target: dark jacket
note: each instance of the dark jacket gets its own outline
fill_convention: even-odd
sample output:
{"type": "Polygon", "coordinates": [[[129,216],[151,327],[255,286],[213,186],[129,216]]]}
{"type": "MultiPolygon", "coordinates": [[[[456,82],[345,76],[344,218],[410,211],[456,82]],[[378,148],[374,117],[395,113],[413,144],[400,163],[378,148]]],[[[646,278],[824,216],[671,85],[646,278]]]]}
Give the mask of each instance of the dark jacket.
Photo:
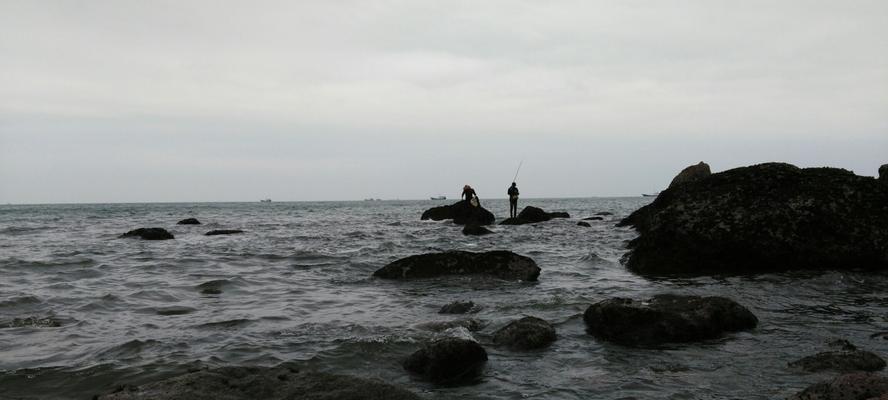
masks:
{"type": "Polygon", "coordinates": [[[471,200],[472,198],[477,196],[475,190],[470,188],[468,189],[464,189],[462,194],[461,197],[464,197],[466,201],[467,200],[471,200]]]}
{"type": "Polygon", "coordinates": [[[508,196],[509,194],[510,199],[518,196],[519,195],[519,191],[517,187],[515,186],[510,186],[507,192],[508,196]]]}

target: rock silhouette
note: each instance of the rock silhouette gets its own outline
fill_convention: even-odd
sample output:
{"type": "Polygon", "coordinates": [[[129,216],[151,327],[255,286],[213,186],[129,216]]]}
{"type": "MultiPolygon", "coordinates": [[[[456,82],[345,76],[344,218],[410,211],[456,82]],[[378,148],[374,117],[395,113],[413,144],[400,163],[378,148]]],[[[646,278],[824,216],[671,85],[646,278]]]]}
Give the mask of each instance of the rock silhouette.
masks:
{"type": "Polygon", "coordinates": [[[663,191],[653,202],[639,209],[620,222],[619,226],[634,226],[640,235],[629,244],[630,251],[624,259],[629,269],[637,273],[655,275],[768,272],[798,269],[888,269],[888,187],[871,177],[862,177],[845,170],[830,168],[798,168],[789,164],[769,163],[725,171],[663,191]]]}
{"type": "Polygon", "coordinates": [[[120,238],[140,238],[146,240],[167,240],[174,239],[174,237],[171,233],[166,230],[162,228],[140,228],[133,230],[129,231],[121,235],[120,238]]]}
{"type": "Polygon", "coordinates": [[[476,253],[464,251],[449,251],[447,252],[416,255],[397,260],[374,272],[375,277],[386,279],[405,279],[428,278],[452,275],[485,275],[510,280],[536,281],[541,270],[532,259],[507,251],[495,251],[480,253],[476,253]]]}
{"type": "Polygon", "coordinates": [[[435,207],[425,211],[421,216],[421,220],[432,220],[436,221],[447,220],[453,220],[454,223],[460,225],[492,225],[495,221],[495,216],[489,211],[480,206],[476,207],[471,205],[468,201],[461,201],[450,205],[435,207]]]}

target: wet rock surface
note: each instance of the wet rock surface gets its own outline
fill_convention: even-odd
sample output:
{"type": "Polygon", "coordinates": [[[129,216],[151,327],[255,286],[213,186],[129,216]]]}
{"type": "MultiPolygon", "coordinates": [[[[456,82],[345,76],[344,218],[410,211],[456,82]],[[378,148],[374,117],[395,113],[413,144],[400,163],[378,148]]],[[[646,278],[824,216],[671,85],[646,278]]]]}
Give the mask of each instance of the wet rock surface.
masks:
{"type": "Polygon", "coordinates": [[[586,227],[591,227],[591,226],[588,222],[580,221],[577,224],[577,226],[586,227]]]}
{"type": "Polygon", "coordinates": [[[486,322],[473,318],[463,318],[465,319],[460,319],[445,321],[437,321],[427,322],[416,325],[417,328],[434,332],[442,332],[450,329],[463,328],[470,332],[477,332],[481,330],[486,326],[486,322]]]}
{"type": "Polygon", "coordinates": [[[462,251],[449,251],[447,252],[416,255],[398,260],[374,272],[375,277],[386,279],[405,279],[428,278],[452,275],[485,275],[508,280],[536,281],[540,273],[540,269],[532,259],[507,251],[496,251],[477,253],[462,251]]]}
{"type": "Polygon", "coordinates": [[[428,344],[408,357],[403,364],[404,369],[420,376],[425,379],[435,383],[449,383],[470,382],[476,380],[481,373],[488,358],[487,353],[481,345],[474,341],[460,338],[445,338],[428,344]]]}
{"type": "Polygon", "coordinates": [[[493,234],[494,232],[482,226],[478,225],[466,225],[461,232],[465,235],[471,235],[478,236],[490,234],[493,234]]]}
{"type": "Polygon", "coordinates": [[[421,216],[421,220],[432,220],[436,221],[447,220],[453,220],[454,223],[460,225],[492,225],[495,221],[495,216],[489,211],[480,206],[476,207],[471,205],[468,201],[461,201],[450,205],[435,207],[425,211],[421,216]]]}
{"type": "Polygon", "coordinates": [[[604,219],[603,217],[597,216],[593,216],[591,217],[583,218],[583,221],[600,221],[604,219]]]}
{"type": "Polygon", "coordinates": [[[166,230],[162,228],[137,228],[139,229],[132,230],[120,235],[120,238],[140,238],[146,240],[167,240],[174,239],[174,237],[171,233],[166,230]]]}
{"type": "Polygon", "coordinates": [[[620,222],[620,226],[634,226],[640,235],[629,243],[630,251],[624,259],[628,268],[636,273],[656,275],[771,272],[799,269],[888,269],[888,188],[871,177],[862,177],[845,170],[830,168],[798,168],[789,164],[769,163],[725,171],[663,191],[652,203],[639,209],[620,222]]]}
{"type": "Polygon", "coordinates": [[[885,368],[886,362],[880,357],[874,353],[857,349],[857,347],[846,341],[842,340],[831,343],[831,347],[837,348],[835,350],[823,352],[797,360],[788,364],[790,367],[800,369],[806,372],[815,372],[827,370],[841,372],[865,371],[870,372],[881,370],[885,368]]]}
{"type": "Polygon", "coordinates": [[[242,230],[222,229],[224,230],[214,230],[210,231],[205,234],[207,236],[224,235],[237,234],[241,234],[245,232],[242,230]]]}
{"type": "Polygon", "coordinates": [[[186,218],[176,223],[179,225],[200,225],[201,223],[195,218],[186,218]]]}
{"type": "Polygon", "coordinates": [[[98,400],[242,400],[262,399],[275,400],[293,399],[316,400],[382,400],[386,399],[405,400],[416,400],[421,398],[406,390],[380,382],[349,376],[315,372],[300,371],[294,367],[280,366],[274,368],[252,367],[227,367],[193,372],[156,382],[138,386],[126,386],[113,393],[96,396],[98,400]]]}
{"type": "Polygon", "coordinates": [[[527,206],[519,213],[517,217],[509,218],[500,222],[500,225],[519,225],[535,223],[548,221],[555,218],[570,218],[569,214],[565,212],[547,212],[537,207],[527,206]]]}
{"type": "Polygon", "coordinates": [[[833,379],[815,384],[796,394],[788,398],[790,400],[881,400],[888,397],[888,378],[882,375],[866,372],[860,372],[842,375],[833,379]]]}
{"type": "Polygon", "coordinates": [[[519,350],[528,350],[546,347],[557,339],[556,330],[546,321],[537,317],[528,316],[512,322],[495,332],[493,338],[494,343],[506,346],[512,349],[519,350]]]}
{"type": "Polygon", "coordinates": [[[439,311],[440,314],[456,314],[477,313],[482,308],[471,301],[454,301],[454,302],[444,305],[439,311]]]}
{"type": "Polygon", "coordinates": [[[717,338],[725,333],[753,329],[758,323],[757,318],[746,308],[732,300],[722,297],[708,297],[662,294],[645,301],[641,301],[624,298],[612,298],[592,305],[584,312],[584,319],[589,333],[598,338],[627,346],[648,346],[666,343],[676,343],[693,342],[717,338]]]}
{"type": "Polygon", "coordinates": [[[709,165],[701,161],[700,163],[685,168],[672,180],[668,188],[672,188],[679,185],[695,181],[700,180],[711,175],[711,170],[709,165]]]}

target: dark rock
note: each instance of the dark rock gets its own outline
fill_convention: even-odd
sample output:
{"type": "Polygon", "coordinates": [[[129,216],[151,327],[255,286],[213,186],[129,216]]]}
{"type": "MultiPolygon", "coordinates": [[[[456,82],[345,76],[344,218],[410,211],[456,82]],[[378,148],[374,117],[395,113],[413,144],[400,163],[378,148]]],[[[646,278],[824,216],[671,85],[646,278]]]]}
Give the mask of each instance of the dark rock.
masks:
{"type": "Polygon", "coordinates": [[[59,321],[51,317],[38,318],[40,317],[28,317],[24,318],[15,318],[10,322],[6,325],[10,328],[21,328],[23,327],[40,328],[59,327],[63,324],[59,321]]]}
{"type": "Polygon", "coordinates": [[[476,306],[475,302],[469,301],[455,301],[443,306],[439,311],[440,314],[455,314],[476,313],[480,311],[480,307],[476,306]]]}
{"type": "Polygon", "coordinates": [[[120,238],[141,238],[145,240],[165,240],[174,239],[174,236],[169,232],[162,228],[138,228],[130,231],[121,235],[120,238]]]}
{"type": "Polygon", "coordinates": [[[584,320],[590,334],[602,339],[629,346],[646,346],[672,342],[676,343],[700,341],[719,337],[725,332],[732,332],[751,329],[757,325],[758,320],[749,310],[730,299],[719,297],[705,297],[664,294],[655,296],[646,302],[623,298],[612,298],[592,305],[584,312],[584,320]]]}
{"type": "Polygon", "coordinates": [[[591,226],[588,222],[580,221],[576,224],[579,226],[586,227],[591,227],[591,226]]]}
{"type": "Polygon", "coordinates": [[[398,260],[374,272],[374,276],[385,279],[402,279],[427,278],[450,275],[487,275],[508,280],[536,281],[541,270],[532,259],[507,251],[495,251],[480,253],[475,253],[463,251],[447,251],[447,252],[416,255],[398,260]]]}
{"type": "Polygon", "coordinates": [[[482,226],[478,225],[466,225],[461,232],[465,235],[475,235],[477,236],[490,234],[494,233],[494,232],[482,226]]]}
{"type": "Polygon", "coordinates": [[[481,373],[488,358],[485,349],[475,341],[457,338],[446,338],[431,343],[414,353],[405,360],[403,366],[406,370],[417,374],[434,383],[445,383],[469,381],[476,379],[481,373]]]}
{"type": "Polygon", "coordinates": [[[512,322],[494,333],[493,342],[499,345],[504,345],[513,349],[522,350],[538,349],[547,346],[556,340],[557,336],[555,330],[547,321],[534,317],[525,317],[512,322]]]}
{"type": "Polygon", "coordinates": [[[176,224],[183,225],[199,225],[201,224],[197,219],[193,218],[188,218],[180,221],[176,224]]]}
{"type": "Polygon", "coordinates": [[[888,397],[888,377],[876,374],[865,372],[856,372],[858,373],[845,374],[828,381],[821,382],[813,385],[787,399],[791,400],[879,400],[888,397]]]}
{"type": "Polygon", "coordinates": [[[711,171],[709,165],[701,161],[700,163],[686,167],[672,180],[668,188],[672,188],[685,183],[701,180],[711,175],[711,171]]]}
{"type": "Polygon", "coordinates": [[[380,382],[349,376],[315,372],[300,371],[293,366],[279,366],[274,368],[256,367],[225,367],[209,370],[202,370],[163,380],[138,386],[126,386],[113,393],[97,396],[98,400],[247,400],[257,399],[278,400],[292,399],[309,400],[382,400],[386,399],[417,400],[421,398],[406,390],[380,382]]]}
{"type": "Polygon", "coordinates": [[[859,350],[849,342],[844,340],[842,340],[831,343],[831,347],[839,347],[839,350],[833,351],[822,352],[815,355],[806,357],[788,364],[790,367],[797,368],[807,372],[816,372],[826,370],[841,372],[866,371],[871,372],[881,370],[886,366],[886,362],[877,355],[871,352],[859,350]]]}
{"type": "Polygon", "coordinates": [[[769,163],[729,170],[664,191],[650,204],[639,209],[620,222],[620,226],[634,226],[641,235],[629,243],[630,251],[624,259],[629,269],[638,273],[655,275],[769,272],[797,269],[888,269],[888,185],[879,184],[873,177],[862,177],[841,169],[827,168],[800,169],[789,164],[769,163]]]}
{"type": "Polygon", "coordinates": [[[548,221],[554,218],[570,218],[569,214],[565,212],[547,212],[539,208],[531,206],[527,206],[519,213],[517,217],[509,218],[500,222],[500,225],[519,225],[542,222],[548,221]]]}
{"type": "Polygon", "coordinates": [[[240,234],[245,232],[242,230],[213,230],[208,232],[204,235],[209,236],[221,235],[236,234],[240,234]]]}
{"type": "Polygon", "coordinates": [[[205,282],[195,287],[200,290],[200,293],[205,294],[221,294],[223,287],[231,284],[231,282],[227,280],[222,279],[220,280],[214,280],[205,282]]]}
{"type": "Polygon", "coordinates": [[[610,216],[614,214],[611,212],[598,212],[594,214],[597,216],[610,216]]]}
{"type": "Polygon", "coordinates": [[[588,221],[592,220],[599,221],[604,219],[603,217],[595,216],[591,217],[583,218],[583,220],[588,221]]]}
{"type": "Polygon", "coordinates": [[[437,321],[421,323],[416,326],[418,328],[434,332],[442,332],[450,329],[459,328],[463,328],[471,332],[476,332],[482,330],[486,325],[483,321],[472,318],[467,318],[463,319],[459,319],[447,321],[437,321]]]}
{"type": "Polygon", "coordinates": [[[436,221],[452,219],[455,224],[462,225],[466,225],[470,224],[477,225],[489,225],[493,224],[495,220],[495,216],[489,211],[480,206],[476,207],[471,205],[468,201],[461,201],[450,205],[435,207],[425,211],[421,216],[421,220],[432,220],[436,221]]]}
{"type": "Polygon", "coordinates": [[[183,315],[191,313],[197,310],[194,308],[183,306],[170,306],[168,307],[158,307],[155,311],[157,315],[166,316],[172,316],[183,315]]]}
{"type": "Polygon", "coordinates": [[[878,171],[879,173],[879,180],[883,182],[888,182],[888,164],[885,164],[880,167],[878,171]]]}

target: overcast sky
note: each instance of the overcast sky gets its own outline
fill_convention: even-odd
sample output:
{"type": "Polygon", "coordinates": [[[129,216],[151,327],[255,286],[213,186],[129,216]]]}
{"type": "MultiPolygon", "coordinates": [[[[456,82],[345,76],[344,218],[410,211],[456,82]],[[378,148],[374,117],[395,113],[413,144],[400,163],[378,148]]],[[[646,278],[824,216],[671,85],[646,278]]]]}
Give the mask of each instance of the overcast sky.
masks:
{"type": "Polygon", "coordinates": [[[704,160],[716,171],[767,161],[786,161],[801,166],[835,166],[872,176],[888,159],[888,1],[588,1],[140,1],[69,1],[1,0],[0,5],[0,203],[190,201],[339,200],[369,197],[415,199],[441,194],[457,198],[463,184],[472,184],[482,198],[503,197],[521,158],[525,160],[517,183],[527,197],[636,195],[661,190],[682,167],[704,160]]]}

